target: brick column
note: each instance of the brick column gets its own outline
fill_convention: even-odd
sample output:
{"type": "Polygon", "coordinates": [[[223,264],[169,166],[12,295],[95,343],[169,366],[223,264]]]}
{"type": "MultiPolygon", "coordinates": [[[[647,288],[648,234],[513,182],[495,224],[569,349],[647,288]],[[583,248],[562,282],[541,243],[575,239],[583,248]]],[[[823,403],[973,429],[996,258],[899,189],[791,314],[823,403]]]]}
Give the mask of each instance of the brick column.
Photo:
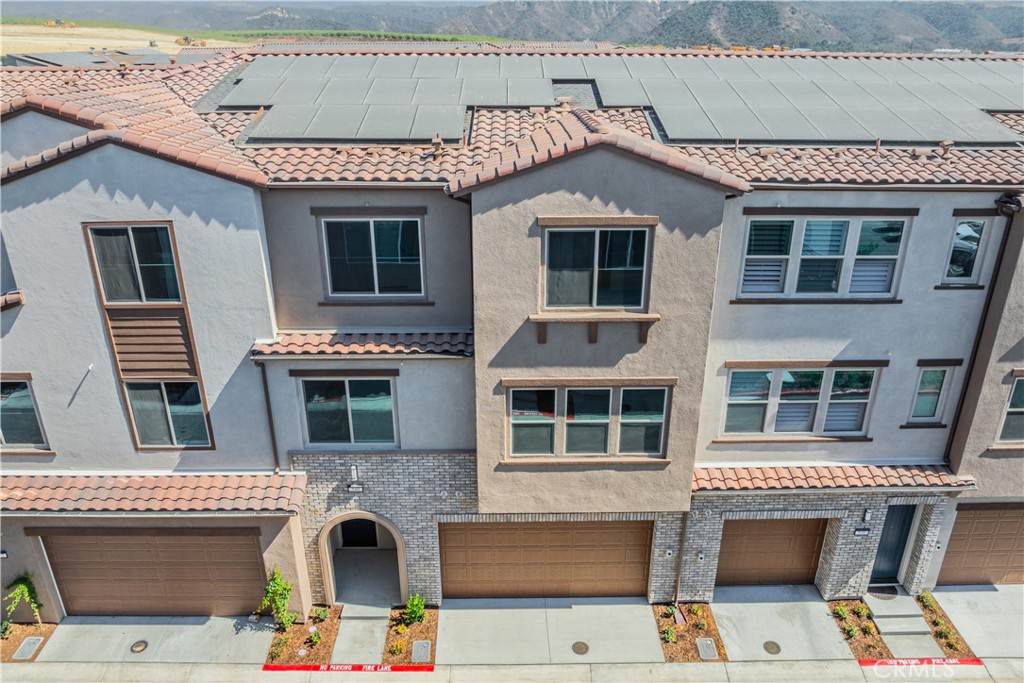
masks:
{"type": "Polygon", "coordinates": [[[671,602],[674,597],[676,585],[676,573],[681,550],[679,546],[683,523],[683,515],[679,513],[658,515],[655,522],[648,596],[648,601],[652,603],[671,602]]]}
{"type": "Polygon", "coordinates": [[[934,587],[927,582],[927,574],[934,555],[948,500],[944,500],[939,504],[921,505],[921,512],[917,529],[903,581],[904,588],[910,593],[915,595],[934,587]]]}

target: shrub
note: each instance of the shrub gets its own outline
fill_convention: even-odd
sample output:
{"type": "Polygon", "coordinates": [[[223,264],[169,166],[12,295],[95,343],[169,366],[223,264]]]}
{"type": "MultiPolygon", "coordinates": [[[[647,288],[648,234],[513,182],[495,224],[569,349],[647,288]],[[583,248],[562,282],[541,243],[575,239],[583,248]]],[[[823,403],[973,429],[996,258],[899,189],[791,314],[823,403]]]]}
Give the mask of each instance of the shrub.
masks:
{"type": "Polygon", "coordinates": [[[960,649],[959,643],[955,641],[949,640],[951,641],[947,641],[946,645],[950,650],[957,653],[960,649]]]}
{"type": "Polygon", "coordinates": [[[929,610],[935,610],[937,606],[933,597],[930,592],[923,592],[917,597],[922,606],[929,610]]]}
{"type": "Polygon", "coordinates": [[[671,618],[675,617],[676,609],[675,605],[668,605],[664,611],[663,616],[667,618],[671,618]]]}
{"type": "Polygon", "coordinates": [[[283,580],[279,569],[275,567],[272,572],[265,589],[265,594],[256,612],[260,612],[269,607],[276,623],[281,630],[286,630],[291,627],[300,615],[287,609],[293,585],[283,580]]]}
{"type": "Polygon", "coordinates": [[[690,611],[692,615],[699,616],[703,613],[703,609],[702,605],[698,604],[694,604],[690,606],[690,611]]]}
{"type": "Polygon", "coordinates": [[[314,647],[320,643],[322,639],[322,633],[318,630],[311,633],[308,639],[309,644],[314,647]]]}
{"type": "Polygon", "coordinates": [[[408,598],[405,609],[403,613],[403,617],[405,624],[410,625],[413,623],[422,622],[425,616],[425,602],[421,595],[417,593],[408,598]]]}
{"type": "Polygon", "coordinates": [[[950,639],[952,635],[952,630],[947,626],[939,628],[936,632],[939,637],[946,640],[950,639]]]}
{"type": "Polygon", "coordinates": [[[388,650],[391,655],[397,656],[402,654],[405,652],[406,646],[404,641],[395,641],[389,646],[388,650]]]}
{"type": "Polygon", "coordinates": [[[854,614],[861,618],[866,618],[870,616],[870,610],[867,605],[862,603],[855,606],[852,610],[854,614]]]}
{"type": "Polygon", "coordinates": [[[290,640],[287,636],[279,636],[273,643],[268,654],[270,661],[273,662],[279,659],[283,654],[290,640]]]}
{"type": "Polygon", "coordinates": [[[315,618],[319,621],[322,622],[328,619],[330,615],[330,609],[325,607],[315,608],[314,613],[315,618]]]}
{"type": "Polygon", "coordinates": [[[857,627],[851,624],[843,626],[843,630],[847,638],[851,639],[855,638],[858,632],[857,627]]]}
{"type": "Polygon", "coordinates": [[[29,571],[24,571],[4,587],[11,592],[3,598],[11,602],[6,609],[6,616],[10,619],[18,605],[23,601],[28,604],[37,623],[42,624],[39,610],[44,606],[38,602],[37,593],[29,571]]]}
{"type": "Polygon", "coordinates": [[[946,624],[945,620],[940,617],[936,617],[933,621],[933,625],[937,627],[941,627],[945,625],[946,624]]]}
{"type": "Polygon", "coordinates": [[[866,635],[870,636],[874,636],[878,635],[877,627],[872,623],[868,623],[861,626],[861,631],[866,635]]]}
{"type": "Polygon", "coordinates": [[[396,633],[401,635],[405,634],[408,630],[408,626],[404,623],[400,623],[395,627],[396,633]]]}
{"type": "Polygon", "coordinates": [[[2,620],[0,623],[0,639],[5,639],[8,637],[11,625],[11,622],[8,620],[2,620]]]}
{"type": "Polygon", "coordinates": [[[703,619],[698,619],[695,624],[695,628],[699,630],[705,630],[707,627],[707,622],[703,619]]]}
{"type": "Polygon", "coordinates": [[[669,626],[664,628],[662,632],[662,640],[667,643],[672,643],[676,642],[677,638],[676,631],[673,626],[669,626]]]}
{"type": "Polygon", "coordinates": [[[836,617],[842,621],[847,620],[849,616],[849,612],[844,604],[839,604],[833,609],[833,613],[836,617]]]}

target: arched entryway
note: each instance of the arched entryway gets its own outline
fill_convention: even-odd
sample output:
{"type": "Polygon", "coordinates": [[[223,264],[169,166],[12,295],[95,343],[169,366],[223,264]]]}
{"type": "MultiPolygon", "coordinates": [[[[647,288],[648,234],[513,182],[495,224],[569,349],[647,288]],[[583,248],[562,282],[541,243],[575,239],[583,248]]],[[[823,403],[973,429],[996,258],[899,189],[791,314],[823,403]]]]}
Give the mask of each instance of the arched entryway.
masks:
{"type": "Polygon", "coordinates": [[[322,527],[318,540],[327,604],[342,602],[348,605],[360,604],[378,606],[402,604],[408,597],[404,541],[399,531],[389,520],[369,512],[354,510],[336,516],[322,527]]]}

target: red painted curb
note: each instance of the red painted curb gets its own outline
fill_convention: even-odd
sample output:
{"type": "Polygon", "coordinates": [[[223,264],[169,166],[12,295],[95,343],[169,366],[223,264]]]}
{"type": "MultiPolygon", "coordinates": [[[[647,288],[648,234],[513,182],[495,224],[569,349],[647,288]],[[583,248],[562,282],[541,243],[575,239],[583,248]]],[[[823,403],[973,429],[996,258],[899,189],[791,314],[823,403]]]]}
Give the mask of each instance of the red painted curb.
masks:
{"type": "Polygon", "coordinates": [[[919,666],[938,665],[982,665],[982,660],[978,658],[922,658],[918,659],[910,658],[905,658],[901,659],[866,659],[858,660],[859,665],[863,667],[874,666],[910,666],[915,665],[919,666]]]}
{"type": "Polygon", "coordinates": [[[294,665],[286,664],[263,664],[262,671],[300,671],[323,672],[433,672],[435,667],[431,665],[392,665],[370,664],[298,664],[294,665]]]}

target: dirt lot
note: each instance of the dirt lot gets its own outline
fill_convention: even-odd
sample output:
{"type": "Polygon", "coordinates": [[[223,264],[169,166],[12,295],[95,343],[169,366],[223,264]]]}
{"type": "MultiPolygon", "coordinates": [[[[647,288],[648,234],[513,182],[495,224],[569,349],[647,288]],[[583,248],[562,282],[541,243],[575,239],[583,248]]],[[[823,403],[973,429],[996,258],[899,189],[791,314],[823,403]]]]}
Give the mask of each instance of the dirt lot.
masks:
{"type": "MultiPolygon", "coordinates": [[[[49,28],[37,25],[11,25],[5,24],[0,27],[0,54],[35,52],[84,51],[92,47],[99,49],[147,48],[151,39],[157,42],[157,49],[171,53],[179,52],[180,47],[174,44],[175,35],[126,29],[81,27],[71,28],[49,28]]],[[[237,47],[241,44],[224,41],[207,41],[207,47],[233,46],[237,47]]]]}

